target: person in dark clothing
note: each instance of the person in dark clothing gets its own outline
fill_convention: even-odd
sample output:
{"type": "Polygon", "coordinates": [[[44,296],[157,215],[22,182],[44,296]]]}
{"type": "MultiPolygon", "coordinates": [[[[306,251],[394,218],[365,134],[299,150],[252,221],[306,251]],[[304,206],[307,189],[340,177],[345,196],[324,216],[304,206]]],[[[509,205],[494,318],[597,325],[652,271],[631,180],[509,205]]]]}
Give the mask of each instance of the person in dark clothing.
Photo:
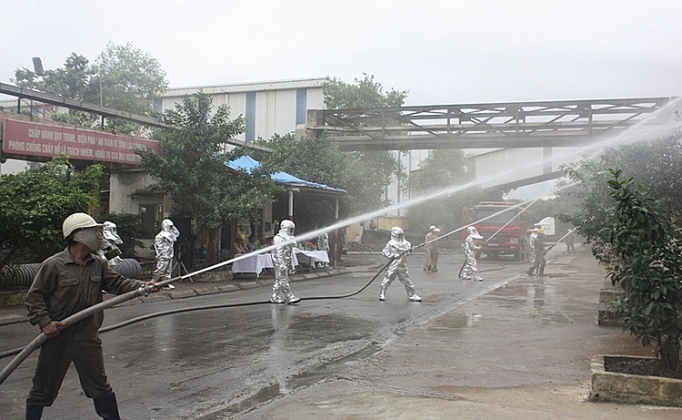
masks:
{"type": "Polygon", "coordinates": [[[37,420],[41,418],[44,407],[53,405],[69,366],[74,363],[85,395],[93,400],[97,414],[105,419],[113,420],[120,419],[116,398],[105,374],[103,353],[98,331],[103,321],[102,311],[66,327],[61,320],[103,301],[102,292],[121,294],[147,286],[153,286],[151,292],[157,292],[156,283],[130,279],[122,276],[108,267],[107,260],[96,253],[106,244],[101,225],[86,213],[74,213],[65,219],[62,229],[64,238],[68,241],[68,247],[45,260],[41,265],[25,298],[30,324],[37,325],[48,338],[41,347],[31,390],[26,400],[26,420],[37,420]]]}

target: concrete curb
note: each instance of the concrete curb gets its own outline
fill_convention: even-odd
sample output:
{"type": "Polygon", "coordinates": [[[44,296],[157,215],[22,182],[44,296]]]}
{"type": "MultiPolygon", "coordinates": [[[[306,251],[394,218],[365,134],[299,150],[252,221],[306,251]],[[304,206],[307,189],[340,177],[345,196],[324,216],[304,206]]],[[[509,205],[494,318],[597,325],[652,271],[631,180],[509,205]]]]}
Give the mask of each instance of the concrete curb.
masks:
{"type": "Polygon", "coordinates": [[[682,380],[672,378],[653,376],[647,376],[605,371],[605,357],[633,359],[654,359],[649,357],[639,357],[620,355],[599,355],[593,357],[591,361],[591,389],[589,398],[593,401],[604,401],[628,404],[643,404],[682,407],[682,380]]]}

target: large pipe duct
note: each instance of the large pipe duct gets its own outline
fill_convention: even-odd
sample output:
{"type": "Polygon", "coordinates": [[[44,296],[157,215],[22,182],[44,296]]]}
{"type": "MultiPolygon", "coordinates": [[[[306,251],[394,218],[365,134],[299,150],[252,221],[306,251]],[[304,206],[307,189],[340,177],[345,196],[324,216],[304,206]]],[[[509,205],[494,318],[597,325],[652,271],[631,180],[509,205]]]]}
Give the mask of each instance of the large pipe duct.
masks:
{"type": "MultiPolygon", "coordinates": [[[[32,263],[29,264],[5,265],[0,272],[0,285],[12,287],[30,287],[37,272],[40,267],[41,263],[32,263]]],[[[117,273],[129,278],[139,278],[142,272],[141,264],[135,259],[121,259],[114,268],[117,273]]]]}

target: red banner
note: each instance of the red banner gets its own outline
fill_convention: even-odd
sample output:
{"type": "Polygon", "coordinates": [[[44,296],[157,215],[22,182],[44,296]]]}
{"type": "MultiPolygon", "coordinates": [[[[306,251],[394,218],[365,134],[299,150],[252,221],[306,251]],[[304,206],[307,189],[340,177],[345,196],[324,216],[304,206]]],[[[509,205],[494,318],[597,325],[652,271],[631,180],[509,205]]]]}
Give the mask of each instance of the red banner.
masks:
{"type": "Polygon", "coordinates": [[[134,153],[135,149],[142,149],[149,148],[158,154],[159,146],[158,141],[106,133],[92,130],[63,127],[17,120],[4,119],[4,135],[2,145],[3,154],[8,157],[19,156],[28,156],[51,157],[57,154],[67,154],[70,159],[136,165],[140,165],[140,157],[134,153]]]}

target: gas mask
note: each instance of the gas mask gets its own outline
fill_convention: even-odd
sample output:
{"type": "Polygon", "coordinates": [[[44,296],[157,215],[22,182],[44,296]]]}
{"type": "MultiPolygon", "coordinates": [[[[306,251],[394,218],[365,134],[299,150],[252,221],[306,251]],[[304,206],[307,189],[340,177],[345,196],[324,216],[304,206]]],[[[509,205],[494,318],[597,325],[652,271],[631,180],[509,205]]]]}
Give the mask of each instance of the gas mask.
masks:
{"type": "Polygon", "coordinates": [[[104,252],[104,256],[107,260],[111,260],[121,255],[122,253],[120,249],[116,246],[110,243],[109,243],[104,247],[102,248],[103,254],[104,252]]]}
{"type": "Polygon", "coordinates": [[[104,251],[104,255],[108,260],[120,255],[121,255],[121,251],[116,246],[112,244],[105,238],[103,228],[101,227],[92,227],[90,228],[80,229],[73,234],[73,240],[82,243],[88,247],[92,253],[94,253],[101,249],[104,251]]]}

